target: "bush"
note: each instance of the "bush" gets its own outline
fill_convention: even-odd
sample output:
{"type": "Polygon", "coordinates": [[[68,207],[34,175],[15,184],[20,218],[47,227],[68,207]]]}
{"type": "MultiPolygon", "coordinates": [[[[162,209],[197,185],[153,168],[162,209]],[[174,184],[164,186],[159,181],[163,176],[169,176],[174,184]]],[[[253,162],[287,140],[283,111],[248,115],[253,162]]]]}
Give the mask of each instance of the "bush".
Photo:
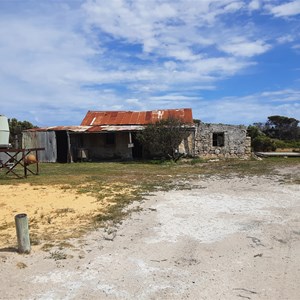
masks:
{"type": "Polygon", "coordinates": [[[148,124],[143,131],[140,132],[137,136],[138,141],[142,144],[145,150],[145,153],[148,158],[156,158],[177,161],[183,154],[178,153],[178,147],[183,140],[189,135],[189,131],[183,122],[179,119],[173,118],[171,117],[167,119],[162,119],[154,123],[148,124]]]}
{"type": "Polygon", "coordinates": [[[276,145],[274,141],[270,138],[264,135],[260,135],[255,138],[254,138],[252,142],[252,146],[254,151],[275,151],[276,149],[276,145]]]}
{"type": "Polygon", "coordinates": [[[277,148],[289,148],[290,148],[290,147],[289,143],[286,142],[282,140],[275,139],[273,140],[277,150],[277,148]]]}
{"type": "Polygon", "coordinates": [[[292,148],[296,149],[300,148],[300,141],[286,141],[278,140],[274,140],[276,147],[277,148],[292,148]]]}

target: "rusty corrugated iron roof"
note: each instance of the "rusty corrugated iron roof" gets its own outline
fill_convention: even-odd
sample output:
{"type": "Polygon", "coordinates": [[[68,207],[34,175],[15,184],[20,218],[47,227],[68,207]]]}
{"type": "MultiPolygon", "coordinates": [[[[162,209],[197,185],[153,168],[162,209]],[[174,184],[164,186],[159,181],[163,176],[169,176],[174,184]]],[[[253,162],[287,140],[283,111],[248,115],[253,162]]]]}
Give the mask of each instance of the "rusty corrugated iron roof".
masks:
{"type": "Polygon", "coordinates": [[[183,123],[189,124],[193,123],[192,111],[189,107],[184,109],[168,109],[164,110],[144,111],[138,112],[140,111],[88,111],[86,115],[81,124],[81,126],[110,125],[145,125],[150,123],[154,123],[159,120],[164,119],[171,117],[177,118],[181,119],[183,123]]]}

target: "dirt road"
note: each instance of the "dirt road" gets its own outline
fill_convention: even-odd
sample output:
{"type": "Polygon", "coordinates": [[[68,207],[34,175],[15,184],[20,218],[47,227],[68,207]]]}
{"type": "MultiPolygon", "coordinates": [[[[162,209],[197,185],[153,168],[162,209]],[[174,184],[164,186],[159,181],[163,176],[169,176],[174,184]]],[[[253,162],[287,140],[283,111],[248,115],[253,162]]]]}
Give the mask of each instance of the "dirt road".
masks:
{"type": "Polygon", "coordinates": [[[191,189],[160,192],[148,197],[141,205],[143,210],[135,213],[117,228],[95,231],[79,240],[72,240],[73,248],[50,250],[52,252],[34,251],[29,255],[21,255],[4,251],[0,255],[0,299],[281,299],[299,299],[300,289],[300,184],[288,183],[282,177],[300,171],[296,168],[287,170],[280,175],[265,177],[240,177],[232,174],[227,177],[200,177],[191,183],[191,189]]]}

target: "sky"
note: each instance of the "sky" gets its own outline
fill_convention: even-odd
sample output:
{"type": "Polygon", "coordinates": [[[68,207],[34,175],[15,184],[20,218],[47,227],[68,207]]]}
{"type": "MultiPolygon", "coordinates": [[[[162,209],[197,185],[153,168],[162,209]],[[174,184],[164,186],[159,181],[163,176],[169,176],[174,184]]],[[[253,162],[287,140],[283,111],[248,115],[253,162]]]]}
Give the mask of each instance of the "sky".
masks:
{"type": "Polygon", "coordinates": [[[245,0],[34,0],[0,0],[0,114],[39,126],[79,125],[88,110],[151,110],[177,108],[192,108],[194,118],[209,123],[241,124],[245,125],[267,121],[267,116],[280,115],[300,119],[300,0],[245,0]]]}

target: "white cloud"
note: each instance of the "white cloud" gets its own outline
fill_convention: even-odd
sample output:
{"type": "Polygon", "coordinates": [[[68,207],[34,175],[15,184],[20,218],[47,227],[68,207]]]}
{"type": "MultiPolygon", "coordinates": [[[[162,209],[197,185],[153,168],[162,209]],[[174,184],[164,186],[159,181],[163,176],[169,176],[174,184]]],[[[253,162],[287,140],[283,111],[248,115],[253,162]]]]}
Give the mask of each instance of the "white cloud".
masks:
{"type": "Polygon", "coordinates": [[[252,0],[249,4],[248,6],[251,11],[253,10],[257,10],[259,9],[261,5],[260,0],[252,0]]]}
{"type": "Polygon", "coordinates": [[[178,101],[182,102],[187,101],[193,101],[201,99],[201,97],[197,96],[187,96],[175,94],[166,94],[168,95],[158,96],[152,96],[148,99],[151,101],[166,101],[164,100],[173,101],[178,101]]]}
{"type": "MultiPolygon", "coordinates": [[[[151,52],[164,57],[172,57],[178,60],[196,60],[198,55],[192,50],[196,47],[210,46],[222,44],[223,38],[223,33],[218,31],[223,29],[223,23],[217,18],[224,15],[233,13],[240,10],[244,7],[244,1],[216,0],[199,1],[191,0],[172,1],[160,5],[160,1],[146,1],[137,0],[133,2],[118,0],[114,0],[104,4],[102,1],[94,1],[89,1],[83,6],[88,16],[88,22],[92,25],[111,35],[115,38],[124,39],[130,43],[141,44],[145,52],[151,52]],[[112,10],[115,14],[109,14],[112,10]]],[[[269,47],[262,41],[258,41],[245,38],[244,44],[236,43],[232,46],[240,48],[236,51],[229,49],[230,45],[224,46],[228,53],[246,56],[248,57],[264,52],[269,47]]],[[[247,33],[236,26],[232,31],[233,33],[239,30],[244,37],[247,33]]],[[[230,28],[227,33],[231,32],[230,28]]]]}
{"type": "Polygon", "coordinates": [[[240,10],[244,5],[245,4],[241,1],[236,1],[232,2],[225,6],[224,9],[227,12],[234,12],[240,10]]]}
{"type": "Polygon", "coordinates": [[[224,44],[219,46],[219,49],[235,56],[241,56],[250,57],[265,53],[267,51],[271,48],[271,46],[260,40],[255,41],[251,42],[252,41],[247,41],[243,38],[234,38],[233,40],[224,44]]]}
{"type": "Polygon", "coordinates": [[[270,10],[273,15],[277,17],[283,17],[294,16],[300,14],[300,1],[298,0],[294,0],[296,1],[293,1],[276,6],[271,7],[270,10]]]}
{"type": "Polygon", "coordinates": [[[219,77],[231,75],[235,74],[250,64],[249,62],[244,62],[235,58],[231,57],[220,57],[218,58],[213,58],[201,59],[196,62],[189,64],[190,71],[191,70],[197,71],[199,75],[206,76],[207,80],[211,80],[215,77],[219,77]]]}
{"type": "Polygon", "coordinates": [[[273,91],[258,93],[241,97],[226,97],[212,101],[201,101],[199,104],[199,109],[194,109],[193,112],[194,117],[206,122],[217,123],[240,124],[249,125],[258,122],[265,122],[268,116],[275,115],[281,115],[295,118],[299,120],[300,118],[300,103],[296,99],[297,96],[299,100],[300,90],[280,90],[278,91],[273,91]]]}
{"type": "Polygon", "coordinates": [[[281,103],[288,102],[299,102],[300,96],[300,90],[288,89],[283,89],[285,90],[274,91],[262,92],[260,96],[263,97],[269,98],[271,102],[283,102],[281,103]]]}
{"type": "Polygon", "coordinates": [[[300,49],[300,44],[295,44],[297,45],[293,45],[292,48],[297,50],[300,49]]]}
{"type": "Polygon", "coordinates": [[[293,35],[290,34],[286,34],[288,35],[281,36],[277,38],[277,42],[280,44],[283,44],[292,42],[296,39],[295,38],[293,35]]]}

